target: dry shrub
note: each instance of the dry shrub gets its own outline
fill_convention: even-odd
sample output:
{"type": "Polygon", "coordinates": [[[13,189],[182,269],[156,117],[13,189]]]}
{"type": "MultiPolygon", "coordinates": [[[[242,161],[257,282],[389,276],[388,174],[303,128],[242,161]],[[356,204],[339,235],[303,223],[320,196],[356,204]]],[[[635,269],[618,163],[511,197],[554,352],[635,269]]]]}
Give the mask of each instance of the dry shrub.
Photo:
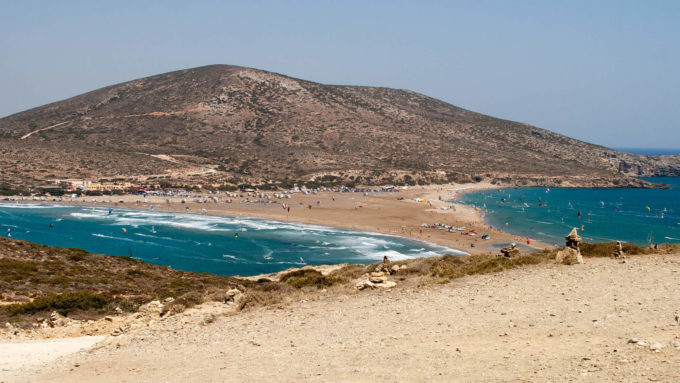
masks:
{"type": "Polygon", "coordinates": [[[527,265],[532,265],[544,262],[548,258],[542,253],[534,253],[536,254],[523,255],[509,258],[491,254],[475,255],[465,257],[446,255],[436,259],[429,270],[431,275],[434,276],[452,279],[468,275],[482,274],[501,271],[527,265]]]}
{"type": "Polygon", "coordinates": [[[214,287],[210,287],[203,293],[203,302],[224,302],[228,301],[228,297],[225,289],[222,289],[214,287]]]}
{"type": "MultiPolygon", "coordinates": [[[[411,275],[426,275],[430,273],[430,270],[437,259],[433,257],[431,258],[420,258],[409,260],[406,264],[407,268],[402,271],[399,272],[405,273],[411,275]]],[[[449,255],[443,255],[445,256],[452,257],[449,255]]]]}
{"type": "MultiPolygon", "coordinates": [[[[590,243],[584,242],[580,244],[579,249],[584,257],[612,257],[614,253],[617,244],[614,242],[590,243]]],[[[650,254],[655,253],[654,249],[647,247],[641,247],[630,243],[626,243],[622,245],[622,247],[625,254],[632,255],[650,254]]]]}
{"type": "Polygon", "coordinates": [[[237,305],[238,310],[243,310],[246,308],[250,308],[260,306],[265,306],[274,305],[280,303],[291,294],[279,290],[265,291],[249,290],[238,300],[237,305]]]}
{"type": "Polygon", "coordinates": [[[73,311],[96,309],[100,309],[107,305],[112,299],[104,295],[81,291],[78,292],[66,293],[57,295],[53,295],[37,298],[30,302],[25,303],[13,304],[5,307],[5,310],[12,315],[23,314],[31,314],[46,311],[56,311],[61,314],[65,315],[73,311]]]}
{"type": "Polygon", "coordinates": [[[0,258],[0,279],[8,281],[17,280],[22,280],[27,278],[34,273],[38,272],[37,263],[15,260],[0,258]]]}
{"type": "Polygon", "coordinates": [[[161,315],[164,315],[168,313],[173,314],[181,313],[187,309],[195,306],[200,304],[204,302],[204,297],[202,293],[197,291],[191,291],[175,299],[171,302],[165,303],[162,310],[161,315]]]}
{"type": "Polygon", "coordinates": [[[310,286],[318,288],[327,288],[335,284],[346,282],[345,281],[333,276],[325,276],[319,271],[312,269],[300,269],[282,275],[279,282],[285,283],[298,289],[303,287],[310,286]]]}
{"type": "Polygon", "coordinates": [[[680,244],[675,244],[663,243],[665,244],[660,244],[656,250],[655,248],[655,253],[662,254],[675,254],[680,253],[680,244]]]}
{"type": "Polygon", "coordinates": [[[348,281],[359,278],[359,277],[368,272],[366,266],[362,265],[347,265],[330,273],[330,276],[339,280],[348,281]]]}

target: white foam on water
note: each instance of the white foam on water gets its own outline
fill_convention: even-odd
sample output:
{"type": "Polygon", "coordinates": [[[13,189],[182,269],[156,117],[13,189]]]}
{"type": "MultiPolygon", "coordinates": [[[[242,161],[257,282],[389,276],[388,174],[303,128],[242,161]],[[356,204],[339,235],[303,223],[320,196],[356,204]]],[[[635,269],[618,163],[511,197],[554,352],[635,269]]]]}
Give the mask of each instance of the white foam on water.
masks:
{"type": "Polygon", "coordinates": [[[96,237],[109,239],[113,239],[117,240],[133,242],[138,242],[128,238],[127,238],[112,236],[107,235],[98,233],[91,233],[91,235],[96,237]]]}
{"type": "Polygon", "coordinates": [[[57,208],[64,207],[60,205],[48,204],[24,203],[16,203],[0,202],[0,208],[26,209],[40,209],[57,208]]]}
{"type": "Polygon", "coordinates": [[[383,251],[380,251],[368,253],[365,254],[366,258],[376,260],[382,260],[386,256],[393,261],[398,261],[410,259],[414,258],[413,256],[407,255],[399,252],[395,250],[387,250],[383,251]]]}
{"type": "Polygon", "coordinates": [[[243,263],[248,261],[243,260],[243,259],[233,255],[227,254],[222,254],[222,257],[225,258],[230,259],[237,262],[243,263]]]}
{"type": "MultiPolygon", "coordinates": [[[[465,251],[456,250],[422,241],[408,239],[394,235],[353,230],[331,227],[268,220],[253,218],[212,216],[189,213],[175,213],[121,209],[114,209],[110,215],[108,208],[98,208],[79,207],[68,213],[72,217],[84,220],[94,220],[101,223],[117,226],[137,227],[141,226],[172,227],[181,230],[216,232],[270,231],[275,232],[274,240],[289,237],[292,243],[301,248],[323,250],[323,255],[329,255],[329,251],[350,251],[361,258],[371,260],[380,260],[386,255],[392,259],[399,260],[427,256],[438,256],[445,253],[457,255],[468,255],[465,251]],[[316,241],[317,246],[306,246],[294,240],[307,234],[323,237],[316,241]],[[411,249],[412,245],[418,248],[411,249]],[[402,253],[399,249],[404,249],[402,253]]],[[[144,233],[130,233],[136,236],[156,240],[165,240],[183,242],[190,242],[167,236],[161,237],[144,233]]],[[[162,246],[154,242],[135,241],[129,238],[94,233],[93,236],[117,240],[145,243],[162,246]]],[[[272,250],[253,242],[263,250],[263,258],[269,261],[274,254],[272,250]]],[[[281,264],[307,264],[303,258],[298,262],[281,262],[281,264]]],[[[221,257],[230,262],[236,259],[230,257],[226,254],[221,257]]],[[[45,207],[64,207],[57,205],[45,207]]],[[[266,262],[271,264],[280,262],[266,262]]]]}
{"type": "Polygon", "coordinates": [[[529,221],[538,223],[547,225],[551,225],[555,224],[553,222],[549,222],[536,220],[529,220],[529,221]]]}

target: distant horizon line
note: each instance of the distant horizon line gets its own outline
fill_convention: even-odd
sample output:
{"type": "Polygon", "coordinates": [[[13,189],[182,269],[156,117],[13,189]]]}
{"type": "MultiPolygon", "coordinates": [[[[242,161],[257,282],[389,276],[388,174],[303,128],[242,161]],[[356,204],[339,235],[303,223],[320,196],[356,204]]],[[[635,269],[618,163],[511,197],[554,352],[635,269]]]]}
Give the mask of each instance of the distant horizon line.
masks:
{"type": "Polygon", "coordinates": [[[676,155],[680,154],[680,148],[649,147],[637,146],[616,146],[611,148],[618,151],[626,152],[634,154],[651,155],[676,155]]]}

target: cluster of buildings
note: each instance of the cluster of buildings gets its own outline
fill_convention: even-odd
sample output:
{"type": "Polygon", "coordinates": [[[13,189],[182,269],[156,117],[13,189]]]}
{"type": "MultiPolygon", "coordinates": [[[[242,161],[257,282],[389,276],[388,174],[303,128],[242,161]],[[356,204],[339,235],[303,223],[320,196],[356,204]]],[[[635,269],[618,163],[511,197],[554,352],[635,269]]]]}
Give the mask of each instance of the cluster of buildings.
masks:
{"type": "Polygon", "coordinates": [[[129,191],[129,190],[142,188],[141,186],[127,181],[119,181],[103,182],[84,180],[64,180],[60,182],[67,184],[66,189],[70,191],[96,191],[100,192],[113,191],[129,191]]]}

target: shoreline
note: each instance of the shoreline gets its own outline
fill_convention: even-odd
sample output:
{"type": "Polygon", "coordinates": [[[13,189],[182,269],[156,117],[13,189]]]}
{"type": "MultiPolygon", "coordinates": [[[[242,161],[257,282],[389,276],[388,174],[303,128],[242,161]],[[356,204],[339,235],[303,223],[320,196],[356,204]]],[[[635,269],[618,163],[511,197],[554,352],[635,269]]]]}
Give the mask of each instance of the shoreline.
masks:
{"type": "MultiPolygon", "coordinates": [[[[248,197],[235,197],[230,204],[223,202],[224,194],[217,195],[221,201],[217,203],[194,203],[195,198],[203,199],[216,196],[198,192],[190,197],[140,196],[132,195],[71,198],[55,201],[50,200],[40,201],[17,199],[16,203],[47,203],[56,205],[122,208],[128,208],[142,211],[147,210],[153,205],[155,210],[232,217],[246,217],[325,226],[396,236],[408,239],[427,242],[470,254],[497,252],[499,246],[512,242],[523,243],[523,238],[494,228],[486,223],[480,211],[473,207],[455,202],[462,193],[501,187],[497,185],[475,184],[436,185],[409,188],[397,192],[361,193],[321,192],[314,194],[292,193],[291,198],[281,200],[290,207],[290,211],[282,209],[280,204],[254,205],[243,203],[248,197]],[[454,232],[421,227],[422,223],[432,225],[437,223],[477,230],[479,235],[473,237],[454,232]],[[481,234],[490,234],[491,240],[480,239],[481,234]],[[186,198],[186,203],[181,203],[182,198],[186,198]]],[[[532,240],[531,250],[538,251],[551,246],[532,240]]]]}

